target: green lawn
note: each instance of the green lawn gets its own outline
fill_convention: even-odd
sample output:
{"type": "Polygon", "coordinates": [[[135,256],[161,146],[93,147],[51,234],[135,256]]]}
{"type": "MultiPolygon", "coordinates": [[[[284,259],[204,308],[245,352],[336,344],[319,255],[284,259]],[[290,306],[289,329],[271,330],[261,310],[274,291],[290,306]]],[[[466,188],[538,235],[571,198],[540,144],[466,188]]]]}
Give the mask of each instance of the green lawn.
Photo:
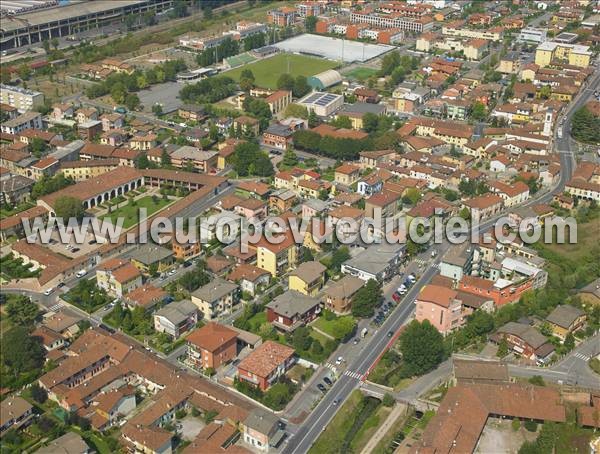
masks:
{"type": "Polygon", "coordinates": [[[340,331],[336,329],[339,324],[347,321],[351,322],[354,318],[348,314],[347,316],[337,317],[331,320],[327,320],[325,316],[322,316],[315,320],[313,324],[314,327],[335,338],[340,340],[336,334],[340,331]]]}
{"type": "Polygon", "coordinates": [[[372,76],[377,74],[378,71],[375,69],[367,67],[358,67],[344,74],[347,76],[359,80],[365,80],[372,76]]]}
{"type": "Polygon", "coordinates": [[[132,206],[130,202],[126,205],[113,211],[109,214],[106,215],[102,218],[108,220],[114,223],[119,217],[123,217],[123,228],[127,229],[135,225],[139,222],[138,215],[141,208],[147,208],[147,217],[149,217],[156,212],[160,210],[170,203],[171,203],[171,200],[165,200],[161,197],[157,197],[156,204],[151,196],[146,196],[136,201],[136,205],[132,206]]]}
{"type": "Polygon", "coordinates": [[[250,69],[253,73],[255,77],[255,84],[260,87],[275,89],[280,75],[288,72],[294,76],[300,75],[307,76],[311,76],[329,69],[335,68],[338,64],[335,62],[318,58],[301,55],[289,54],[279,54],[272,57],[250,64],[242,66],[226,72],[223,74],[238,81],[243,70],[250,69]]]}

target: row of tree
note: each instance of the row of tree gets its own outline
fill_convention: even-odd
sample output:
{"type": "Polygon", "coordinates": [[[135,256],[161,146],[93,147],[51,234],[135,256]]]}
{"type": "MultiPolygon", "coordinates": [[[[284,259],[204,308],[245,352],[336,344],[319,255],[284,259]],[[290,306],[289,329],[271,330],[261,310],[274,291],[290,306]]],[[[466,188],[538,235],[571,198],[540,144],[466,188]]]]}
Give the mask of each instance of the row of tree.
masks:
{"type": "Polygon", "coordinates": [[[369,138],[359,140],[346,138],[339,138],[328,136],[322,136],[310,130],[299,130],[294,133],[294,144],[296,148],[336,159],[344,161],[357,159],[361,151],[369,150],[373,149],[373,141],[369,138]]]}
{"type": "Polygon", "coordinates": [[[229,77],[225,76],[219,76],[204,79],[195,84],[187,85],[180,90],[179,94],[182,101],[187,103],[204,104],[214,103],[234,94],[237,89],[237,85],[235,81],[229,77]]]}

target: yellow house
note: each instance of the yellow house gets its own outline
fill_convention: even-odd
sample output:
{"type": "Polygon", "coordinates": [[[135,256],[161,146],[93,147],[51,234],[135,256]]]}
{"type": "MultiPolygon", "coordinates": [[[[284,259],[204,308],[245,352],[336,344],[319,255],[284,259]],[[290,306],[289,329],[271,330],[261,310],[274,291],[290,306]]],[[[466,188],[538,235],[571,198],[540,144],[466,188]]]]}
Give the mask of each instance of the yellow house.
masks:
{"type": "Polygon", "coordinates": [[[350,164],[343,164],[335,169],[334,174],[334,182],[348,186],[349,186],[360,178],[360,167],[356,165],[350,164]]]}
{"type": "Polygon", "coordinates": [[[536,50],[535,63],[541,67],[545,67],[550,65],[555,61],[567,63],[570,65],[586,68],[589,66],[592,53],[589,51],[589,46],[585,46],[576,44],[567,44],[550,41],[546,41],[538,46],[536,50]]]}
{"type": "Polygon", "coordinates": [[[316,296],[323,286],[325,281],[325,275],[326,267],[319,262],[315,261],[301,263],[295,270],[291,272],[288,279],[289,289],[294,290],[309,296],[316,296]]]}
{"type": "Polygon", "coordinates": [[[297,248],[292,234],[287,232],[281,235],[284,240],[277,244],[271,243],[264,237],[256,244],[257,260],[256,265],[260,268],[269,272],[274,277],[280,276],[289,270],[294,268],[297,260],[297,248]]]}
{"type": "Polygon", "coordinates": [[[140,272],[131,262],[125,260],[114,258],[116,259],[110,259],[100,264],[96,272],[96,280],[98,287],[104,290],[114,297],[121,297],[142,285],[142,276],[140,272]]]}
{"type": "Polygon", "coordinates": [[[571,305],[559,305],[548,316],[546,320],[551,326],[553,334],[554,335],[564,341],[568,334],[574,332],[583,327],[586,320],[586,316],[585,312],[571,305]]]}

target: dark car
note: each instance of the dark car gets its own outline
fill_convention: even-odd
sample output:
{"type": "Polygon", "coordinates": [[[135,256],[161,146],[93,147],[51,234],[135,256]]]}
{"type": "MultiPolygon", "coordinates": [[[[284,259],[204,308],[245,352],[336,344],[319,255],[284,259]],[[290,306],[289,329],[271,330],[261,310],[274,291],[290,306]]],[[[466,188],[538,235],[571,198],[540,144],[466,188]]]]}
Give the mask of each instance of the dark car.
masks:
{"type": "Polygon", "coordinates": [[[388,331],[387,336],[388,337],[392,337],[394,334],[394,332],[392,331],[388,331]]]}
{"type": "Polygon", "coordinates": [[[324,385],[320,383],[319,384],[318,382],[317,387],[321,392],[325,393],[326,391],[326,389],[324,385]]]}
{"type": "Polygon", "coordinates": [[[332,386],[333,382],[327,377],[324,377],[323,381],[327,384],[327,385],[332,386]]]}
{"type": "Polygon", "coordinates": [[[57,284],[57,288],[61,288],[65,286],[65,283],[63,282],[61,282],[57,284]]]}

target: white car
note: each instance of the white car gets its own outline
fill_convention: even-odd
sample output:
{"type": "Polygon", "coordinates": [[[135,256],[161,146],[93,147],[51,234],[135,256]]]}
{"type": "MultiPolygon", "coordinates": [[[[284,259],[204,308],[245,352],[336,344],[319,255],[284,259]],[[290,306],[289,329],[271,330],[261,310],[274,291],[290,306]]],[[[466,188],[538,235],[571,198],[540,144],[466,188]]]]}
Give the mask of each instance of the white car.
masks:
{"type": "Polygon", "coordinates": [[[337,365],[341,365],[344,360],[342,356],[340,356],[336,359],[335,364],[337,365]]]}
{"type": "Polygon", "coordinates": [[[51,287],[47,289],[44,293],[44,295],[48,296],[53,293],[54,289],[54,288],[51,287]]]}
{"type": "Polygon", "coordinates": [[[79,278],[80,278],[86,275],[87,274],[87,270],[83,269],[76,273],[76,277],[79,278]]]}

